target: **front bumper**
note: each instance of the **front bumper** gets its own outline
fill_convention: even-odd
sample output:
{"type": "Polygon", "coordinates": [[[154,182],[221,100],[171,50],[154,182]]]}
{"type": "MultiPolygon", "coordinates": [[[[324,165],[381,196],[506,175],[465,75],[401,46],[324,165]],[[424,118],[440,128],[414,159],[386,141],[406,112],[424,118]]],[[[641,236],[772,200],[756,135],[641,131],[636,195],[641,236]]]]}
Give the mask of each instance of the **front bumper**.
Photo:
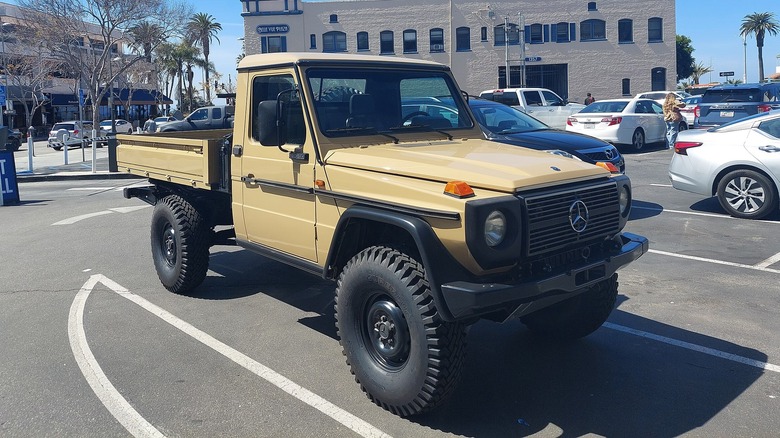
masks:
{"type": "Polygon", "coordinates": [[[624,233],[616,237],[622,245],[604,259],[571,269],[563,273],[540,279],[510,284],[494,283],[481,283],[458,281],[442,284],[441,291],[447,306],[454,319],[460,320],[491,312],[511,304],[516,307],[509,316],[517,317],[536,311],[582,292],[588,287],[609,278],[619,269],[637,259],[649,250],[649,242],[645,237],[629,233],[624,233]]]}

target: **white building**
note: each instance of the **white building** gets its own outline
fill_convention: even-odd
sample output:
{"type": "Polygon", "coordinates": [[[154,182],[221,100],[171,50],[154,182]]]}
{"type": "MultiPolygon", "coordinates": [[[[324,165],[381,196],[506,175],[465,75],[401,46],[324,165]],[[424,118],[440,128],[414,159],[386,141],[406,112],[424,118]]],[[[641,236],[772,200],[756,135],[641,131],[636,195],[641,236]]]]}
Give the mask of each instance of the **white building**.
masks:
{"type": "Polygon", "coordinates": [[[546,87],[573,101],[582,102],[589,91],[598,99],[621,97],[647,91],[675,89],[676,85],[675,0],[646,0],[641,2],[620,0],[583,1],[575,0],[516,1],[430,0],[357,0],[312,2],[301,0],[241,0],[245,29],[245,48],[247,54],[289,51],[345,52],[409,57],[436,61],[450,66],[462,89],[474,95],[486,89],[506,87],[505,72],[509,65],[511,86],[546,87]]]}

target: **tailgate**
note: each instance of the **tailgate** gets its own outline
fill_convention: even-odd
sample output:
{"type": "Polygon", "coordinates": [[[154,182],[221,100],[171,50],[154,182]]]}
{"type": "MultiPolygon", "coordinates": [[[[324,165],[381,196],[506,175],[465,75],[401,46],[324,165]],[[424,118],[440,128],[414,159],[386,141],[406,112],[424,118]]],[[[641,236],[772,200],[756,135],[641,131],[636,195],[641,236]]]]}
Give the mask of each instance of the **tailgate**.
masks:
{"type": "Polygon", "coordinates": [[[211,189],[220,182],[221,174],[220,148],[223,137],[231,132],[230,128],[218,130],[208,130],[129,135],[117,135],[119,145],[117,149],[117,163],[119,170],[146,178],[172,182],[198,188],[211,189]]]}

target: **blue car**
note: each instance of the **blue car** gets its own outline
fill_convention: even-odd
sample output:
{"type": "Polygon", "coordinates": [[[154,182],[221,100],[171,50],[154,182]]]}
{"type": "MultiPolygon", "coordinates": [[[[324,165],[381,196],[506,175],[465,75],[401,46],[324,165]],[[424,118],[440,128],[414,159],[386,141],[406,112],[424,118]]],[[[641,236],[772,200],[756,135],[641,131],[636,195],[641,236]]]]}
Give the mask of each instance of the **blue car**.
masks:
{"type": "Polygon", "coordinates": [[[719,126],[745,117],[780,108],[780,83],[762,83],[760,84],[731,84],[716,86],[707,89],[703,95],[699,108],[698,127],[710,127],[719,126]]]}
{"type": "Polygon", "coordinates": [[[592,163],[603,162],[612,163],[621,173],[625,173],[625,160],[615,146],[591,136],[551,128],[538,120],[512,107],[497,102],[476,98],[469,98],[469,104],[487,139],[494,141],[540,150],[559,150],[570,154],[583,161],[592,163]]]}

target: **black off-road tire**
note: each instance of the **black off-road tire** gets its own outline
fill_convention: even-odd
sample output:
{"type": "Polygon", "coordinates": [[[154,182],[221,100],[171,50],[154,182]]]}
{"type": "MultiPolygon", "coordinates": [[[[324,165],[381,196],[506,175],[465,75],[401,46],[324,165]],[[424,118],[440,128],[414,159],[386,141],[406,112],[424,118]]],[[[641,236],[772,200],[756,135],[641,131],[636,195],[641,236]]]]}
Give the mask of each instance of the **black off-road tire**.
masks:
{"type": "Polygon", "coordinates": [[[209,248],[210,230],[203,217],[194,206],[178,195],[169,195],[160,200],[155,206],[152,218],[151,235],[151,246],[154,263],[159,279],[165,288],[174,293],[185,294],[201,284],[207,274],[209,259],[209,248]]]}
{"type": "Polygon", "coordinates": [[[617,273],[613,276],[596,284],[583,293],[524,317],[520,320],[535,334],[547,338],[562,341],[568,341],[578,339],[586,336],[598,329],[607,319],[615,305],[618,291],[617,273]]]}
{"type": "Polygon", "coordinates": [[[409,416],[430,410],[445,400],[459,382],[465,355],[466,331],[464,324],[443,322],[432,297],[423,266],[418,261],[399,251],[379,246],[365,249],[349,261],[338,280],[335,304],[336,328],[347,363],[362,389],[375,404],[399,416],[409,416]]]}
{"type": "Polygon", "coordinates": [[[778,209],[778,192],[772,181],[763,174],[750,170],[745,169],[731,172],[726,175],[720,180],[717,190],[717,196],[720,204],[727,213],[734,217],[752,219],[761,219],[778,209]]]}

